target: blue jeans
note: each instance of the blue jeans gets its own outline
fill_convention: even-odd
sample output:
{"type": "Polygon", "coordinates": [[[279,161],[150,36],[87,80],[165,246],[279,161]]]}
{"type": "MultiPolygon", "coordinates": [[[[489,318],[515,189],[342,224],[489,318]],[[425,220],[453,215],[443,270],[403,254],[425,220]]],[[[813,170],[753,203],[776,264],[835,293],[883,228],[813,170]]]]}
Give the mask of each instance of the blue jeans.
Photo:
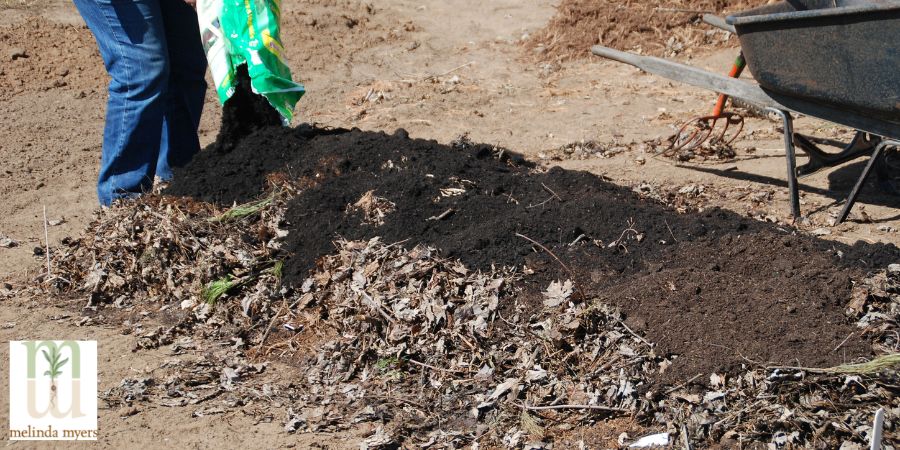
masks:
{"type": "Polygon", "coordinates": [[[207,86],[205,80],[206,60],[200,37],[197,15],[193,9],[182,0],[74,0],[75,4],[97,41],[106,69],[111,77],[101,160],[97,190],[100,203],[107,206],[117,198],[132,197],[151,190],[155,175],[167,181],[172,177],[172,168],[186,164],[200,150],[199,139],[197,134],[207,86]]]}

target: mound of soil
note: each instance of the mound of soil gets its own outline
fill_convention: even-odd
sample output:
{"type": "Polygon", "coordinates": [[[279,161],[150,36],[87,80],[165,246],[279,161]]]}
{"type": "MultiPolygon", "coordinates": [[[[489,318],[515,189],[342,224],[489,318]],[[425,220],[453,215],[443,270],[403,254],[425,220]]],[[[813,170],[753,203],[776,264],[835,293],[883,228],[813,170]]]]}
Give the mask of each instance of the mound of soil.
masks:
{"type": "Polygon", "coordinates": [[[543,60],[567,60],[590,57],[590,46],[599,44],[623,50],[641,49],[643,53],[660,56],[679,53],[687,47],[722,45],[723,36],[708,33],[713,28],[702,23],[701,19],[704,12],[721,14],[725,11],[737,11],[764,4],[767,0],[655,0],[651,1],[575,0],[563,0],[558,7],[557,13],[547,26],[530,37],[525,43],[527,49],[537,52],[537,56],[543,60]]]}
{"type": "Polygon", "coordinates": [[[290,255],[284,267],[285,283],[299,286],[320,257],[333,252],[333,239],[365,240],[379,235],[386,242],[401,242],[410,247],[422,243],[441,249],[443,257],[459,259],[473,269],[486,269],[492,265],[525,268],[524,293],[538,305],[551,280],[572,279],[581,298],[599,298],[624,310],[630,327],[658,345],[658,353],[680,355],[667,375],[673,381],[719,370],[733,370],[750,361],[783,365],[828,366],[871,354],[868,345],[854,336],[842,343],[854,330],[843,313],[850,296],[851,280],[897,259],[897,248],[859,243],[854,247],[817,240],[717,209],[683,215],[589,173],[561,170],[537,171],[509,151],[460,141],[451,147],[431,141],[410,139],[403,130],[390,134],[348,130],[289,129],[276,127],[258,130],[241,141],[228,153],[206,151],[178,174],[168,193],[228,204],[255,198],[274,180],[291,178],[305,187],[290,203],[284,220],[291,231],[284,246],[290,255]],[[381,224],[367,223],[364,213],[351,207],[366,195],[379,197],[394,205],[381,224]]]}

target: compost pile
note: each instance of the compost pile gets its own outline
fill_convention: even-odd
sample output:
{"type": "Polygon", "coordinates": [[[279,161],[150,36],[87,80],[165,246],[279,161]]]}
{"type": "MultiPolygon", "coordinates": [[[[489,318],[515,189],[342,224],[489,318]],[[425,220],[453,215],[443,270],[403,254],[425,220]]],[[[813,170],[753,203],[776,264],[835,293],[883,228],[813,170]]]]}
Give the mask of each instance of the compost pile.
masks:
{"type": "Polygon", "coordinates": [[[305,127],[257,129],[235,144],[210,146],[162,193],[100,212],[81,238],[67,240],[54,256],[55,278],[44,280],[62,298],[88,310],[84,323],[117,322],[136,338],[136,348],[171,346],[172,351],[215,341],[213,355],[162,380],[129,379],[103,397],[110,404],[140,402],[191,407],[198,416],[241,408],[272,411],[264,402],[278,402],[288,432],[345,430],[365,422],[379,425],[366,441],[368,448],[420,445],[575,445],[570,433],[615,416],[630,416],[644,427],[703,444],[769,443],[834,447],[866,443],[875,409],[888,408],[887,436],[896,436],[898,378],[890,367],[900,344],[897,338],[900,270],[883,270],[898,257],[893,246],[825,242],[720,210],[690,210],[692,192],[659,193],[645,184],[631,191],[589,173],[537,168],[509,150],[461,139],[449,145],[409,138],[402,129],[393,134],[305,127]],[[288,379],[264,381],[266,360],[286,361],[296,372],[288,379]]]}
{"type": "Polygon", "coordinates": [[[721,14],[726,11],[733,12],[765,4],[767,0],[744,0],[736,1],[714,0],[630,0],[624,1],[602,0],[563,0],[557,8],[557,12],[546,27],[533,34],[525,43],[526,48],[542,60],[552,61],[576,59],[590,57],[590,47],[597,44],[628,51],[635,51],[658,56],[673,56],[697,47],[709,48],[727,43],[730,34],[701,23],[703,13],[721,14]]]}

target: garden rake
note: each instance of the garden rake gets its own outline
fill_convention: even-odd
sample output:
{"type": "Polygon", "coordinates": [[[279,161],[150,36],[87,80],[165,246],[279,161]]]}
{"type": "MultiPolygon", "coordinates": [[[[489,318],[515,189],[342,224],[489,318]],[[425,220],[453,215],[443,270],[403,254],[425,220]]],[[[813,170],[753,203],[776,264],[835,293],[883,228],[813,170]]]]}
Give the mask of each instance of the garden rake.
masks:
{"type": "MultiPolygon", "coordinates": [[[[729,96],[721,93],[711,115],[697,117],[685,123],[679,130],[666,153],[670,155],[681,150],[691,150],[704,144],[713,137],[711,142],[715,144],[722,143],[729,146],[743,131],[744,117],[737,113],[723,111],[729,96]],[[720,131],[715,130],[720,123],[724,125],[719,127],[720,131]]],[[[729,74],[730,78],[739,78],[746,65],[742,52],[736,59],[729,74]]]]}

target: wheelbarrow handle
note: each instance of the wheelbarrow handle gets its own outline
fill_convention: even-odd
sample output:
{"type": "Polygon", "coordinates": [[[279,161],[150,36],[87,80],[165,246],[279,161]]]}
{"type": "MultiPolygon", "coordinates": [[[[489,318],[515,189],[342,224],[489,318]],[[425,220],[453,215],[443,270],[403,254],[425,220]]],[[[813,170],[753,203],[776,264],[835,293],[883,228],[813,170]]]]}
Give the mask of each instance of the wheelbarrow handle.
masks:
{"type": "Polygon", "coordinates": [[[764,89],[753,83],[670,61],[659,58],[633,54],[597,45],[590,50],[595,55],[628,64],[650,73],[676,81],[739,98],[761,108],[774,108],[780,111],[793,111],[880,136],[893,137],[900,136],[900,122],[884,120],[850,112],[843,108],[826,105],[799,97],[786,95],[764,89]]]}
{"type": "Polygon", "coordinates": [[[719,16],[711,14],[703,14],[702,20],[709,25],[731,33],[736,35],[736,30],[734,26],[727,23],[725,19],[719,16]]]}
{"type": "Polygon", "coordinates": [[[746,81],[730,78],[721,74],[714,73],[693,67],[659,58],[633,54],[598,45],[591,48],[593,54],[634,66],[642,70],[673,80],[743,99],[762,108],[771,107],[779,107],[783,109],[791,109],[781,105],[768,94],[756,85],[746,81]]]}

